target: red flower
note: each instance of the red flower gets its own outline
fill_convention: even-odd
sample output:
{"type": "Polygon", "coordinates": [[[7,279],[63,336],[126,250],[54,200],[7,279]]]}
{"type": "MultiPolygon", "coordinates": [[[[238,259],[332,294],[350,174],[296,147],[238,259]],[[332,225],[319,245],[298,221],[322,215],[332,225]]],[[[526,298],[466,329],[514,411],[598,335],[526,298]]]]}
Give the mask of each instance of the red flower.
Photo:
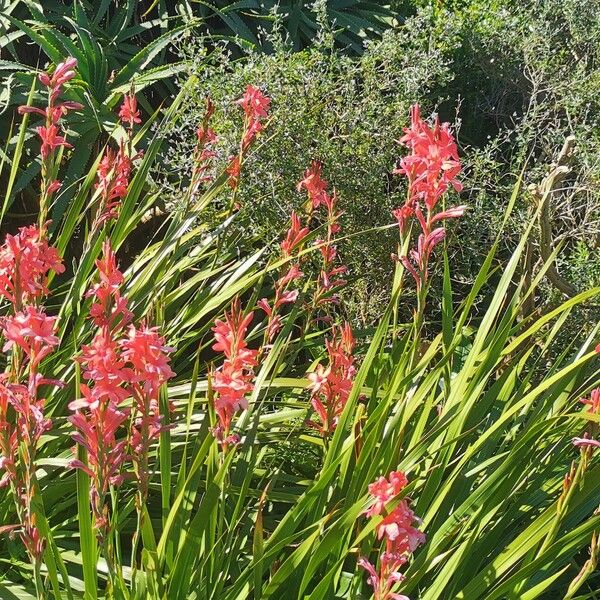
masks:
{"type": "Polygon", "coordinates": [[[228,184],[233,190],[237,189],[239,184],[241,164],[239,155],[231,158],[230,162],[225,172],[229,175],[228,184]]]}
{"type": "Polygon", "coordinates": [[[270,106],[270,98],[263,94],[261,90],[251,85],[248,85],[244,95],[238,100],[236,102],[244,111],[249,120],[255,120],[267,117],[270,106]]]}
{"type": "Polygon", "coordinates": [[[55,328],[57,317],[48,317],[42,309],[29,305],[24,310],[4,319],[2,323],[2,329],[7,341],[3,349],[5,352],[15,345],[19,346],[28,357],[32,365],[36,365],[58,345],[59,341],[55,334],[55,328]]]}
{"type": "Polygon", "coordinates": [[[327,187],[327,182],[322,179],[322,166],[320,162],[316,160],[312,162],[311,167],[307,169],[304,175],[304,179],[299,182],[297,186],[297,190],[300,191],[305,188],[314,209],[318,208],[322,203],[326,205],[330,202],[329,197],[326,191],[327,187]]]}
{"type": "Polygon", "coordinates": [[[244,132],[242,138],[242,144],[241,153],[245,152],[253,142],[257,134],[258,134],[264,129],[260,120],[267,117],[270,106],[270,99],[257,88],[249,84],[243,97],[235,102],[244,110],[245,116],[245,121],[244,132]]]}
{"type": "Polygon", "coordinates": [[[56,249],[48,245],[47,241],[38,228],[34,225],[20,228],[18,235],[7,234],[4,245],[0,249],[0,296],[5,297],[18,308],[24,302],[48,293],[47,284],[47,276],[50,270],[60,273],[64,272],[64,267],[56,249]]]}
{"type": "MultiPolygon", "coordinates": [[[[106,221],[117,217],[119,204],[116,200],[123,198],[127,193],[131,174],[133,167],[133,163],[131,158],[127,154],[124,141],[122,139],[119,149],[117,153],[108,147],[97,169],[98,181],[95,187],[100,193],[101,198],[97,219],[97,225],[106,221]]],[[[137,158],[140,154],[133,157],[137,158]]]]}
{"type": "Polygon", "coordinates": [[[310,231],[308,227],[303,227],[299,218],[295,211],[292,211],[291,218],[291,223],[285,239],[281,244],[282,253],[284,257],[290,257],[293,251],[298,248],[308,235],[309,235],[310,231]]]}
{"type": "Polygon", "coordinates": [[[246,395],[252,391],[253,368],[256,364],[257,351],[248,348],[246,338],[247,330],[254,316],[252,312],[243,317],[239,299],[235,299],[232,303],[230,312],[225,314],[225,320],[216,319],[213,330],[216,342],[213,346],[213,350],[224,353],[226,359],[221,367],[213,373],[213,389],[217,395],[215,399],[215,409],[220,422],[220,427],[216,432],[218,440],[225,446],[232,418],[236,411],[247,407],[246,395]]]}
{"type": "Polygon", "coordinates": [[[41,139],[42,142],[40,151],[42,159],[46,159],[53,150],[58,147],[72,147],[63,136],[58,135],[58,127],[55,125],[51,125],[47,127],[43,126],[38,126],[36,130],[41,139]]]}
{"type": "Polygon", "coordinates": [[[130,93],[124,95],[122,104],[119,110],[118,115],[123,124],[128,124],[129,128],[133,128],[133,125],[141,123],[140,111],[137,108],[137,99],[134,94],[130,93]]]}
{"type": "Polygon", "coordinates": [[[320,364],[314,373],[307,374],[310,382],[309,387],[312,393],[311,403],[319,419],[320,423],[309,422],[310,425],[320,430],[323,435],[328,435],[334,430],[352,389],[355,372],[354,361],[352,354],[355,343],[350,325],[346,323],[341,327],[332,327],[332,338],[326,341],[326,347],[330,363],[326,369],[320,364]]]}

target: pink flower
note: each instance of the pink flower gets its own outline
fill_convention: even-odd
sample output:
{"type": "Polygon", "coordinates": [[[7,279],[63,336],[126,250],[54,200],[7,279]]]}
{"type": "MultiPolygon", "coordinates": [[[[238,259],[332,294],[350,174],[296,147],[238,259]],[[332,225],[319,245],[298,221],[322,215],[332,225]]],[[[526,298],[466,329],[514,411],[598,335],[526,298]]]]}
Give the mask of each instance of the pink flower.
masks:
{"type": "Polygon", "coordinates": [[[117,152],[108,147],[97,169],[98,181],[95,186],[100,193],[101,197],[101,202],[98,212],[97,222],[101,223],[107,220],[117,218],[119,203],[115,201],[123,198],[127,193],[131,174],[133,169],[133,162],[127,153],[123,139],[117,152]]]}
{"type": "Polygon", "coordinates": [[[134,94],[130,93],[124,95],[122,104],[119,110],[118,116],[123,124],[128,124],[129,128],[133,128],[133,125],[141,123],[140,111],[137,108],[137,99],[134,94]]]}
{"type": "Polygon", "coordinates": [[[257,351],[248,348],[246,338],[247,330],[253,318],[253,313],[243,316],[239,299],[235,299],[232,304],[230,312],[225,314],[225,320],[216,319],[213,329],[216,342],[213,346],[213,350],[224,353],[226,358],[222,366],[214,371],[212,378],[212,386],[216,394],[215,403],[215,410],[220,422],[220,428],[216,431],[218,440],[226,447],[226,439],[229,433],[232,418],[236,411],[247,407],[246,395],[253,390],[253,369],[256,364],[257,351]]]}
{"type": "Polygon", "coordinates": [[[357,565],[365,569],[369,575],[367,583],[372,586],[374,593],[374,600],[410,600],[407,596],[391,592],[394,585],[404,580],[404,576],[399,572],[396,569],[403,564],[392,564],[389,560],[387,565],[382,565],[381,570],[381,575],[377,572],[374,565],[364,557],[360,557],[357,563],[357,565]]]}
{"type": "Polygon", "coordinates": [[[346,323],[341,327],[332,327],[332,337],[325,342],[330,364],[325,368],[320,364],[314,373],[307,374],[310,382],[309,387],[312,393],[311,403],[321,423],[308,423],[321,431],[322,435],[329,435],[335,428],[349,396],[352,388],[355,373],[354,360],[352,354],[355,344],[350,325],[346,323]]]}
{"type": "Polygon", "coordinates": [[[42,159],[46,159],[53,150],[58,147],[72,147],[63,136],[58,135],[58,127],[54,124],[49,126],[38,126],[36,130],[42,142],[40,151],[42,159]]]}
{"type": "MultiPolygon", "coordinates": [[[[589,399],[583,398],[582,397],[581,402],[589,407],[587,412],[593,414],[600,415],[600,387],[593,389],[589,399]]],[[[579,437],[573,438],[572,443],[577,447],[581,447],[600,448],[600,441],[593,439],[588,432],[585,432],[583,437],[579,437]]],[[[598,429],[597,425],[593,424],[591,429],[594,431],[598,429]]]]}
{"type": "Polygon", "coordinates": [[[391,513],[387,515],[377,527],[377,535],[379,539],[386,538],[387,544],[387,551],[397,554],[413,553],[417,547],[425,542],[425,535],[412,525],[416,520],[414,513],[409,508],[406,500],[402,500],[394,509],[391,513]]]}
{"type": "Polygon", "coordinates": [[[55,87],[63,84],[75,77],[75,70],[77,66],[77,59],[70,57],[63,62],[58,64],[51,78],[51,85],[55,87]]]}
{"type": "Polygon", "coordinates": [[[82,399],[72,402],[69,406],[72,411],[85,406],[95,409],[101,402],[110,402],[117,405],[131,395],[127,385],[133,379],[133,372],[126,365],[119,342],[113,338],[112,333],[104,329],[96,334],[91,344],[82,346],[82,355],[78,360],[83,366],[83,376],[90,381],[90,386],[81,383],[82,399]]]}
{"type": "Polygon", "coordinates": [[[235,103],[242,108],[249,119],[253,120],[267,117],[270,106],[270,98],[263,94],[261,90],[251,85],[248,85],[244,95],[235,103]]]}
{"type": "Polygon", "coordinates": [[[398,223],[401,235],[406,233],[409,219],[415,215],[422,231],[418,238],[417,248],[410,251],[409,255],[398,257],[415,280],[419,292],[427,282],[429,260],[432,250],[446,236],[444,227],[433,228],[435,224],[449,218],[458,218],[464,214],[465,206],[454,207],[435,213],[435,209],[441,197],[451,188],[459,191],[463,188],[457,178],[461,170],[457,147],[448,123],[440,124],[437,117],[432,127],[421,119],[419,105],[414,105],[411,109],[411,125],[399,141],[409,147],[412,153],[403,158],[394,173],[406,175],[409,182],[408,196],[405,205],[394,210],[393,214],[398,223]],[[420,203],[425,203],[426,215],[422,212],[420,203]]]}
{"type": "Polygon", "coordinates": [[[411,110],[411,127],[405,130],[405,134],[400,141],[411,149],[412,154],[401,160],[400,168],[394,171],[406,175],[409,179],[411,195],[412,199],[419,199],[424,201],[428,208],[433,208],[443,193],[452,185],[458,192],[463,186],[455,179],[461,170],[457,148],[448,123],[440,124],[437,117],[432,128],[420,118],[419,105],[414,105],[411,110]]]}
{"type": "Polygon", "coordinates": [[[252,119],[248,124],[245,130],[242,140],[242,151],[246,151],[250,146],[253,142],[257,135],[263,130],[263,126],[261,122],[257,119],[252,119]]]}
{"type": "Polygon", "coordinates": [[[122,479],[120,471],[127,457],[125,452],[126,444],[125,440],[118,441],[117,436],[120,427],[129,416],[127,411],[118,410],[111,403],[94,410],[87,414],[78,411],[68,418],[77,431],[73,436],[74,441],[81,445],[87,450],[89,467],[76,460],[71,461],[71,466],[83,470],[94,479],[96,492],[101,495],[107,493],[109,484],[117,485],[121,483],[122,479]]]}
{"type": "Polygon", "coordinates": [[[588,438],[584,436],[583,438],[573,438],[572,442],[574,446],[579,447],[585,447],[600,448],[600,441],[588,438]]]}
{"type": "Polygon", "coordinates": [[[127,300],[120,294],[120,287],[124,280],[123,274],[119,271],[116,261],[116,256],[110,245],[110,241],[104,241],[103,246],[103,257],[95,262],[101,279],[86,293],[87,297],[94,296],[94,302],[90,310],[90,315],[97,326],[112,329],[122,328],[131,320],[132,314],[127,307],[127,300]]]}
{"type": "MultiPolygon", "coordinates": [[[[379,571],[365,558],[359,559],[358,564],[369,573],[368,583],[373,587],[375,600],[385,600],[396,599],[409,600],[405,597],[392,591],[396,584],[403,581],[404,577],[398,570],[407,563],[410,557],[418,547],[426,541],[423,533],[414,527],[414,523],[419,521],[409,507],[407,499],[402,499],[391,512],[385,515],[382,521],[378,523],[376,530],[378,539],[385,539],[385,550],[381,553],[379,563],[379,571]]],[[[392,471],[387,478],[381,477],[368,486],[373,501],[369,509],[364,513],[369,517],[376,517],[384,512],[387,503],[396,497],[408,483],[405,472],[392,471]]]]}
{"type": "Polygon", "coordinates": [[[149,327],[144,325],[140,328],[130,325],[127,338],[121,344],[123,351],[123,359],[132,365],[136,380],[142,383],[145,392],[152,398],[157,399],[160,387],[167,381],[175,375],[169,365],[170,359],[168,355],[173,352],[173,348],[167,347],[163,337],[159,335],[157,327],[149,327]]]}
{"type": "Polygon", "coordinates": [[[367,517],[372,517],[381,514],[386,504],[400,493],[408,483],[405,473],[400,471],[392,471],[389,475],[389,480],[381,476],[373,483],[368,485],[368,489],[374,501],[370,508],[365,513],[367,517]]]}
{"type": "Polygon", "coordinates": [[[241,361],[244,365],[255,366],[255,359],[257,351],[248,349],[245,337],[249,326],[254,316],[253,311],[243,316],[239,299],[235,299],[232,303],[231,308],[231,312],[225,314],[225,321],[218,319],[215,321],[215,325],[212,329],[216,342],[211,349],[217,352],[223,352],[228,360],[235,361],[241,361]]]}
{"type": "Polygon", "coordinates": [[[2,329],[7,341],[3,349],[5,352],[15,345],[19,346],[29,358],[32,364],[36,365],[58,345],[59,341],[55,334],[56,317],[48,317],[41,309],[28,305],[24,310],[4,319],[2,323],[2,329]]]}
{"type": "Polygon", "coordinates": [[[600,414],[600,387],[593,389],[588,400],[583,398],[580,401],[584,404],[589,406],[588,412],[595,414],[600,414]]]}
{"type": "Polygon", "coordinates": [[[20,229],[18,235],[7,234],[4,245],[0,249],[0,294],[18,307],[24,302],[48,293],[47,284],[47,276],[50,270],[60,273],[64,272],[64,267],[56,249],[48,245],[47,241],[36,226],[28,226],[20,229]]]}
{"type": "Polygon", "coordinates": [[[58,64],[52,74],[44,73],[40,73],[38,76],[39,81],[45,86],[56,92],[59,92],[60,86],[75,77],[76,73],[75,70],[77,66],[77,59],[70,57],[63,62],[58,64]]]}

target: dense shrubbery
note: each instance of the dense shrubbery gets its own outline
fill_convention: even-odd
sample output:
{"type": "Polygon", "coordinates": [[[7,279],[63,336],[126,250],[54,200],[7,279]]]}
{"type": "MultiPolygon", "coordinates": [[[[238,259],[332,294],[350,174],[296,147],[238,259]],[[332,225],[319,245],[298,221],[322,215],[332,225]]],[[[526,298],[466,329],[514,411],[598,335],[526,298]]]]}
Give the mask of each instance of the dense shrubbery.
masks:
{"type": "MultiPolygon", "coordinates": [[[[599,283],[598,241],[600,201],[596,102],[593,81],[597,77],[598,35],[594,29],[581,30],[582,17],[575,4],[548,2],[527,7],[508,2],[469,4],[450,12],[424,10],[397,31],[388,31],[381,42],[370,43],[360,60],[351,60],[328,47],[326,31],[321,45],[297,54],[282,47],[273,55],[252,54],[245,62],[228,64],[220,54],[213,66],[197,44],[184,47],[184,55],[196,58],[194,69],[199,81],[190,95],[186,112],[189,130],[200,115],[203,94],[211,93],[222,112],[225,148],[232,145],[235,115],[228,107],[236,89],[250,81],[260,83],[276,100],[269,141],[255,151],[255,165],[239,191],[254,231],[268,244],[276,238],[290,208],[299,203],[292,186],[309,159],[327,156],[326,175],[344,199],[346,228],[350,233],[389,222],[389,210],[404,193],[403,182],[390,175],[398,156],[397,140],[405,123],[406,106],[418,99],[428,111],[438,109],[443,117],[460,122],[459,141],[469,183],[461,200],[470,208],[458,231],[471,242],[452,251],[451,261],[459,289],[466,293],[501,222],[514,182],[525,164],[524,187],[541,183],[567,136],[576,135],[577,152],[571,162],[571,173],[549,201],[553,244],[561,247],[557,270],[574,291],[599,283]]],[[[393,236],[378,232],[349,239],[341,247],[356,282],[345,300],[355,322],[369,324],[384,304],[391,289],[383,274],[394,245],[393,236]]],[[[523,193],[512,220],[512,235],[505,238],[507,254],[515,246],[535,203],[523,193]]],[[[178,130],[168,158],[169,172],[189,169],[189,149],[178,130]]],[[[542,307],[559,300],[562,293],[542,280],[537,301],[542,307]]],[[[533,245],[534,264],[540,255],[538,244],[533,245]]],[[[581,8],[592,11],[594,1],[581,8]]]]}

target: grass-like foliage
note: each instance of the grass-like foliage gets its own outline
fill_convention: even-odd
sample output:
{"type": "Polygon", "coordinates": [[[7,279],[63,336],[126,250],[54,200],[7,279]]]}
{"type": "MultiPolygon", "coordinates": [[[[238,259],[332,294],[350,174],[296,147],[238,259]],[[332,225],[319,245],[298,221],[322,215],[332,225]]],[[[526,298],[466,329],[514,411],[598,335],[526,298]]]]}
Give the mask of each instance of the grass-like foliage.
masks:
{"type": "MultiPolygon", "coordinates": [[[[399,230],[391,301],[373,330],[354,331],[339,319],[338,294],[345,284],[346,269],[335,249],[343,236],[343,200],[326,184],[326,165],[314,162],[299,179],[297,193],[307,197],[303,212],[293,213],[273,255],[250,232],[240,238],[238,187],[255,143],[268,143],[270,99],[253,85],[240,92],[239,111],[244,133],[224,172],[215,174],[214,106],[209,99],[197,133],[192,172],[181,184],[182,206],[170,214],[157,216],[153,209],[162,191],[148,182],[165,140],[163,132],[179,119],[185,86],[168,109],[143,121],[133,90],[124,95],[114,136],[85,176],[78,181],[70,203],[55,222],[48,221],[68,158],[82,149],[70,146],[64,123],[83,106],[61,99],[76,75],[77,61],[69,58],[38,78],[41,94],[30,94],[14,152],[0,163],[5,187],[4,218],[28,131],[34,126],[40,141],[38,222],[7,236],[0,251],[0,289],[5,366],[0,383],[0,464],[2,468],[0,564],[0,598],[210,600],[267,599],[478,599],[593,598],[600,585],[596,570],[600,468],[596,452],[600,414],[597,330],[558,349],[556,343],[571,311],[600,291],[586,290],[546,314],[532,316],[522,309],[556,257],[556,250],[533,277],[521,268],[536,214],[506,265],[495,260],[504,233],[501,228],[468,295],[456,305],[446,246],[470,242],[450,237],[451,223],[469,209],[452,201],[453,190],[460,191],[460,162],[450,125],[423,119],[415,105],[402,143],[408,150],[395,171],[408,179],[408,194],[386,227],[399,230]],[[404,324],[399,318],[409,276],[417,292],[414,319],[404,324]],[[472,311],[482,289],[491,279],[498,282],[485,310],[472,311]],[[426,322],[426,304],[440,305],[441,324],[426,322]],[[443,281],[441,298],[428,293],[435,277],[443,281]],[[46,106],[31,105],[42,95],[46,106]],[[210,226],[202,217],[210,206],[210,226]]],[[[504,220],[504,229],[521,190],[517,180],[504,220]]]]}

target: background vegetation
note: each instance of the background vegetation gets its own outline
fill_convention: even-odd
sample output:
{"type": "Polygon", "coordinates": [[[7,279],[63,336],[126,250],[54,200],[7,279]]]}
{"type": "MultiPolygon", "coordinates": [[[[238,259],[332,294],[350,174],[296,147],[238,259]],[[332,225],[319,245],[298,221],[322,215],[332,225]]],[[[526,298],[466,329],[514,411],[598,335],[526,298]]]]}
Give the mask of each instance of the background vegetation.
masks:
{"type": "MultiPolygon", "coordinates": [[[[0,226],[7,233],[37,218],[40,163],[32,123],[15,116],[16,105],[42,103],[33,72],[72,54],[80,64],[66,97],[85,106],[66,120],[72,145],[52,210],[51,236],[68,268],[53,279],[48,311],[59,316],[61,343],[43,366],[67,386],[48,390],[46,407],[56,426],[41,442],[38,474],[48,526],[44,578],[48,598],[105,598],[107,566],[97,557],[83,479],[67,466],[72,456],[67,404],[79,395],[73,357],[93,335],[84,293],[96,280],[94,264],[104,239],[111,239],[126,277],[123,289],[137,318],[157,321],[174,352],[171,366],[177,375],[163,394],[174,402],[173,428],[162,433],[152,456],[148,516],[140,544],[138,580],[126,568],[122,588],[113,597],[236,600],[240,598],[367,599],[371,592],[356,559],[377,556],[375,526],[364,517],[368,483],[396,468],[409,472],[408,494],[428,539],[407,568],[402,592],[414,599],[593,599],[600,588],[594,541],[599,529],[597,455],[578,453],[570,440],[598,426],[578,401],[597,386],[600,265],[599,2],[595,0],[399,2],[274,2],[244,1],[5,2],[0,13],[2,62],[0,181],[4,190],[0,226]],[[242,443],[225,457],[212,436],[210,369],[224,358],[212,349],[211,328],[237,295],[247,307],[273,293],[281,242],[293,209],[303,214],[307,198],[295,189],[311,159],[322,160],[325,179],[338,190],[342,229],[338,255],[350,270],[340,305],[326,317],[351,322],[357,335],[356,380],[334,436],[326,441],[305,423],[313,416],[306,374],[325,361],[324,340],[330,335],[328,319],[313,321],[296,306],[287,314],[283,331],[258,369],[248,409],[235,420],[242,443]],[[415,290],[389,255],[398,251],[398,234],[389,211],[404,202],[407,182],[391,173],[403,151],[398,142],[414,102],[456,124],[465,190],[448,195],[448,205],[467,204],[466,216],[450,226],[444,252],[436,253],[424,331],[414,327],[415,290]],[[144,117],[132,144],[143,152],[115,223],[92,236],[89,223],[100,152],[125,134],[116,114],[124,93],[135,88],[144,117]],[[249,83],[258,86],[272,99],[269,120],[245,164],[236,197],[241,210],[231,214],[232,192],[223,171],[238,148],[243,122],[235,102],[249,83]],[[206,95],[216,104],[213,126],[219,138],[208,189],[189,200],[195,132],[204,115],[206,95]],[[563,156],[568,170],[541,205],[535,186],[543,186],[567,136],[574,136],[576,151],[563,156]]],[[[30,563],[18,537],[0,536],[0,598],[35,598],[30,563]]],[[[114,528],[128,566],[136,523],[134,487],[130,482],[113,492],[114,528]]],[[[0,525],[16,522],[9,494],[0,491],[0,525]]],[[[257,317],[248,333],[252,347],[260,345],[264,322],[257,317]]],[[[317,275],[309,252],[307,274],[317,275]]]]}

